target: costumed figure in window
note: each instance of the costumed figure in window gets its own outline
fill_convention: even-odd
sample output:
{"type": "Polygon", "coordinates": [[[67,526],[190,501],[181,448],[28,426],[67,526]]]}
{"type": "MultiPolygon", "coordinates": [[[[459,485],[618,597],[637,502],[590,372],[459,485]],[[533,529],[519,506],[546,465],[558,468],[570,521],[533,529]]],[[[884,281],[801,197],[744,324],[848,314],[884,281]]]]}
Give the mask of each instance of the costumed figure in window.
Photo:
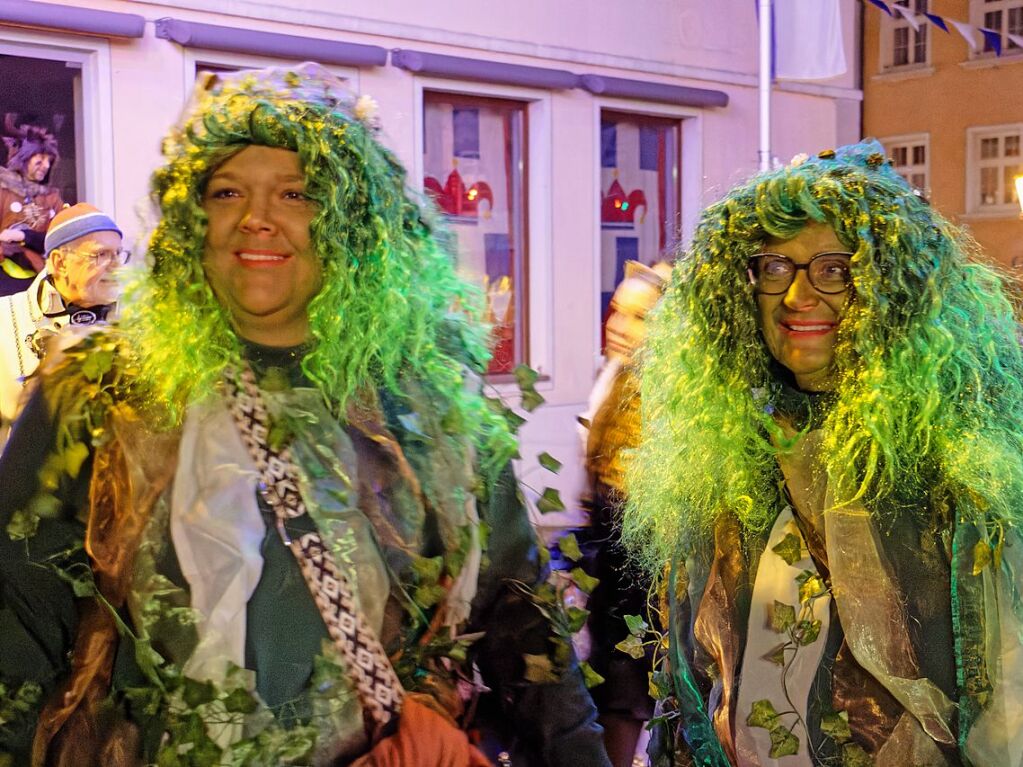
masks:
{"type": "Polygon", "coordinates": [[[5,167],[0,167],[0,242],[2,249],[0,260],[0,297],[25,290],[43,266],[44,237],[51,219],[59,212],[63,205],[59,190],[46,184],[59,157],[56,138],[43,127],[28,124],[16,125],[17,115],[7,113],[4,125],[6,135],[3,139],[7,147],[8,159],[5,167]]]}
{"type": "Polygon", "coordinates": [[[866,141],[757,175],[708,208],[649,325],[641,388],[643,439],[629,474],[624,536],[656,574],[667,563],[662,600],[668,607],[666,666],[653,679],[665,720],[653,740],[654,764],[747,765],[960,765],[1018,767],[1023,749],[1023,539],[1023,356],[1004,278],[978,258],[974,242],[916,195],[885,159],[880,143],[866,141]]]}
{"type": "Polygon", "coordinates": [[[405,188],[405,172],[354,111],[339,81],[315,64],[292,69],[245,72],[205,81],[182,125],[164,143],[167,162],[152,182],[161,217],[149,241],[146,271],[129,290],[122,318],[57,357],[49,356],[0,461],[0,711],[0,747],[20,763],[75,765],[485,765],[491,762],[466,739],[484,685],[521,749],[515,765],[606,765],[596,714],[565,637],[557,635],[551,605],[541,601],[542,568],[509,461],[516,447],[501,409],[481,397],[474,374],[485,369],[487,332],[477,321],[483,297],[455,276],[453,257],[434,236],[434,226],[405,188]]]}

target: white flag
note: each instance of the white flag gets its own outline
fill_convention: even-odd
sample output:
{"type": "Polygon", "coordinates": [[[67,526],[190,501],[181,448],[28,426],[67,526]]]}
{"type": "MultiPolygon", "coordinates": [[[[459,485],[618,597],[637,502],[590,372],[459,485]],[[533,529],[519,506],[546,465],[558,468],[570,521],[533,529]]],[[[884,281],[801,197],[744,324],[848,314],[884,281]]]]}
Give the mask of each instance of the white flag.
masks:
{"type": "Polygon", "coordinates": [[[828,79],[845,73],[847,69],[843,43],[839,0],[774,0],[775,75],[776,79],[803,80],[828,79]]]}

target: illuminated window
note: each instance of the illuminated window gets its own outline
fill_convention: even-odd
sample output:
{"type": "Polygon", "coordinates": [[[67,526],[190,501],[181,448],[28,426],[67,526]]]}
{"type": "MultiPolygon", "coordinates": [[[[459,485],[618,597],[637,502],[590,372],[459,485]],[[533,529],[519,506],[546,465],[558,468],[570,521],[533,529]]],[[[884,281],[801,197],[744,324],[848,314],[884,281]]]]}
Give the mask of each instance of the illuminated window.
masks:
{"type": "Polygon", "coordinates": [[[493,356],[488,371],[491,375],[510,374],[519,363],[527,362],[528,319],[526,290],[528,270],[527,213],[528,158],[527,153],[527,106],[526,102],[424,91],[423,152],[424,188],[456,236],[460,273],[479,284],[487,296],[487,318],[493,327],[493,356]]]}
{"type": "MultiPolygon", "coordinates": [[[[624,277],[625,261],[634,260],[650,265],[660,260],[669,260],[677,242],[680,219],[680,124],[677,120],[604,110],[601,115],[600,165],[601,171],[601,244],[600,289],[601,323],[606,321],[612,293],[624,277]]],[[[601,346],[603,352],[604,340],[602,331],[601,346]]]]}
{"type": "Polygon", "coordinates": [[[1023,174],[1023,154],[1021,150],[1021,137],[1023,133],[1023,125],[968,129],[968,211],[974,213],[1002,213],[1016,215],[1020,211],[1014,181],[1015,177],[1023,174]]]}

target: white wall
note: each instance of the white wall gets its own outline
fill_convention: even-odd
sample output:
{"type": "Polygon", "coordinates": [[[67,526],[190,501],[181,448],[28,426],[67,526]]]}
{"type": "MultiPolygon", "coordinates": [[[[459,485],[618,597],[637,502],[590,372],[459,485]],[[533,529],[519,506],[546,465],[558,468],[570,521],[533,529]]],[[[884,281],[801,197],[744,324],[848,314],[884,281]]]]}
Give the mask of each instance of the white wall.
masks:
{"type": "MultiPolygon", "coordinates": [[[[509,3],[456,0],[291,0],[182,0],[164,3],[123,0],[76,0],[62,4],[139,14],[147,18],[146,36],[139,40],[106,40],[43,30],[31,32],[0,26],[0,44],[96,46],[97,91],[90,95],[111,113],[98,123],[109,134],[88,136],[112,165],[97,203],[109,207],[131,235],[144,229],[138,214],[145,209],[149,174],[159,161],[159,139],[180,114],[199,54],[154,37],[154,20],[167,16],[209,23],[509,62],[721,90],[731,99],[727,108],[701,109],[597,98],[582,90],[524,93],[541,105],[539,124],[530,125],[543,167],[532,169],[533,178],[541,178],[539,228],[534,220],[532,317],[540,317],[533,345],[545,378],[537,387],[549,402],[533,414],[522,431],[523,477],[539,489],[548,484],[558,486],[571,506],[583,482],[574,416],[583,409],[599,362],[597,274],[599,259],[599,108],[673,115],[683,120],[683,232],[689,233],[699,209],[755,170],[757,162],[757,31],[754,0],[644,0],[630,4],[605,0],[519,0],[509,3]],[[534,466],[533,457],[546,449],[566,464],[558,478],[534,466]]],[[[841,0],[849,73],[828,82],[782,85],[773,98],[773,153],[784,162],[797,152],[821,150],[859,136],[856,55],[858,6],[855,0],[841,0]]],[[[355,88],[371,95],[380,103],[385,139],[416,177],[420,98],[424,81],[403,70],[387,66],[346,72],[355,88]]],[[[256,65],[275,63],[265,59],[212,53],[205,58],[256,65]]],[[[576,513],[546,517],[544,524],[568,524],[579,519],[576,513]]],[[[465,93],[490,93],[502,90],[465,82],[465,93]]]]}

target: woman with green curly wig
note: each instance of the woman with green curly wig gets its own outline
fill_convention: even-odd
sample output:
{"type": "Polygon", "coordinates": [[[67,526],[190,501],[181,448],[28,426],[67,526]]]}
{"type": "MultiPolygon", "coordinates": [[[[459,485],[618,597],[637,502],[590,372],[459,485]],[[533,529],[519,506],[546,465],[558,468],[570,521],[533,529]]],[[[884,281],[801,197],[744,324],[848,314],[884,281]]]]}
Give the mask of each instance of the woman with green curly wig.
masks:
{"type": "Polygon", "coordinates": [[[594,710],[560,621],[539,593],[545,588],[535,542],[508,462],[516,447],[500,405],[482,397],[474,383],[489,355],[476,292],[455,276],[453,259],[430,218],[405,188],[405,171],[378,141],[365,99],[355,104],[323,68],[305,64],[295,69],[248,72],[208,80],[163,149],[167,161],[152,181],[160,216],[149,242],[145,272],[129,287],[121,322],[50,355],[0,464],[0,763],[42,765],[340,765],[480,767],[492,763],[483,752],[500,742],[520,765],[606,764],[594,710]],[[485,727],[488,710],[500,726],[485,727]]]}
{"type": "Polygon", "coordinates": [[[934,210],[895,173],[876,142],[867,141],[755,176],[707,209],[650,326],[640,385],[644,436],[630,467],[624,537],[654,574],[660,574],[668,645],[664,666],[654,678],[665,719],[652,745],[660,760],[707,765],[960,765],[1018,767],[1023,748],[1023,539],[1023,357],[1005,280],[976,257],[973,241],[934,210]]]}

